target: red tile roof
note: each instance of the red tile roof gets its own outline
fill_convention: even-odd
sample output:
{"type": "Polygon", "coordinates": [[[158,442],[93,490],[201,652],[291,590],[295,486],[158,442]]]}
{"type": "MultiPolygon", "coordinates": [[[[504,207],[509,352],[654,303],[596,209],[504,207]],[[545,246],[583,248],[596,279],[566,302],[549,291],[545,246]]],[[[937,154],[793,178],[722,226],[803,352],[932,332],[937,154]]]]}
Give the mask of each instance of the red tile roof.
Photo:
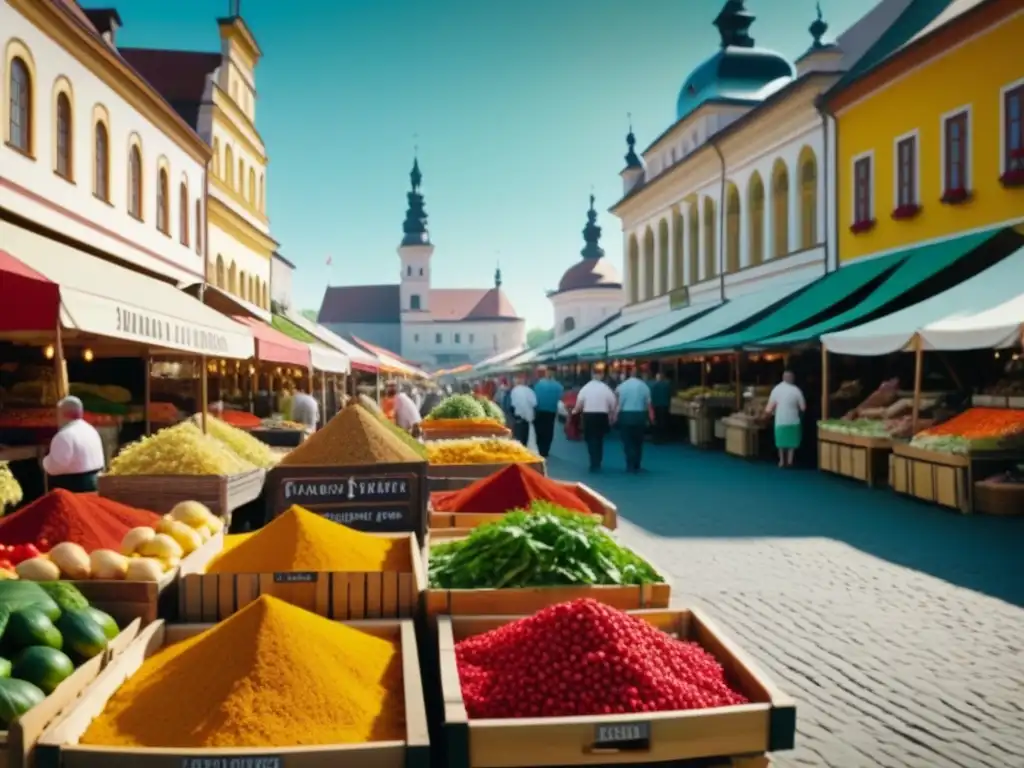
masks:
{"type": "Polygon", "coordinates": [[[124,60],[144,78],[193,127],[197,126],[198,107],[202,100],[208,76],[222,64],[222,55],[218,53],[132,48],[120,48],[118,51],[124,60]]]}
{"type": "Polygon", "coordinates": [[[318,323],[323,324],[358,323],[385,323],[396,324],[400,322],[400,300],[399,285],[329,286],[326,290],[318,316],[318,323]]]}

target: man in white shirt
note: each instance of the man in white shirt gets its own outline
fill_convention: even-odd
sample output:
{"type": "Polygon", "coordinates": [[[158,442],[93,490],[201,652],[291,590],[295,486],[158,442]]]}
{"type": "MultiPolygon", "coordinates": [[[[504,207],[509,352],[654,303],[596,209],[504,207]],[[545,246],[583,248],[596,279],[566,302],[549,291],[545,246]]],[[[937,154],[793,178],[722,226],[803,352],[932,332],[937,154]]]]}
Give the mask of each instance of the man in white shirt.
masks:
{"type": "Polygon", "coordinates": [[[419,425],[422,419],[420,414],[420,410],[412,396],[403,389],[399,391],[395,398],[394,414],[396,424],[404,430],[411,432],[419,425]]]}
{"type": "Polygon", "coordinates": [[[319,420],[319,404],[316,399],[299,387],[291,399],[291,408],[290,412],[291,420],[303,425],[306,431],[311,433],[316,430],[319,420]]]}
{"type": "Polygon", "coordinates": [[[57,404],[57,416],[60,429],[52,439],[48,454],[42,461],[43,470],[47,473],[49,489],[61,488],[75,493],[96,491],[98,486],[97,478],[105,463],[102,441],[97,430],[84,420],[84,406],[79,398],[71,396],[63,399],[57,404]]]}
{"type": "Polygon", "coordinates": [[[801,391],[795,384],[795,375],[790,371],[786,371],[783,376],[783,381],[772,390],[766,410],[769,415],[774,414],[775,429],[775,440],[779,455],[779,467],[792,467],[796,449],[800,447],[802,436],[801,414],[806,411],[806,402],[801,391]]]}
{"type": "Polygon", "coordinates": [[[516,377],[516,384],[513,388],[509,397],[513,418],[512,428],[514,437],[525,446],[529,444],[530,426],[534,421],[537,402],[536,394],[527,384],[526,374],[521,374],[516,377]]]}
{"type": "Polygon", "coordinates": [[[603,441],[610,428],[617,405],[615,393],[603,380],[603,374],[595,370],[592,380],[582,387],[578,395],[576,405],[573,410],[574,414],[582,413],[584,438],[587,444],[590,462],[590,472],[599,472],[603,461],[603,441]]]}

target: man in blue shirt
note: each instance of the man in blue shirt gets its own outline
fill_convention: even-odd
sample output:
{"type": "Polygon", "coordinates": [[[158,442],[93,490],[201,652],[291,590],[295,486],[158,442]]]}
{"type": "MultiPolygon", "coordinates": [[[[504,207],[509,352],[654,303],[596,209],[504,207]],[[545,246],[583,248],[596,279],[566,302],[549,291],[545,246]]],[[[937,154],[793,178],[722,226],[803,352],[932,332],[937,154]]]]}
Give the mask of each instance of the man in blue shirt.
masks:
{"type": "Polygon", "coordinates": [[[618,425],[624,449],[627,473],[639,473],[641,469],[642,449],[651,409],[651,393],[647,384],[637,377],[635,369],[630,369],[626,380],[621,383],[616,390],[616,415],[615,420],[618,425]]]}
{"type": "Polygon", "coordinates": [[[538,450],[543,459],[548,457],[553,438],[555,422],[559,403],[563,397],[564,391],[562,384],[550,377],[547,369],[542,367],[537,372],[538,378],[534,386],[537,402],[535,410],[534,424],[538,450]]]}

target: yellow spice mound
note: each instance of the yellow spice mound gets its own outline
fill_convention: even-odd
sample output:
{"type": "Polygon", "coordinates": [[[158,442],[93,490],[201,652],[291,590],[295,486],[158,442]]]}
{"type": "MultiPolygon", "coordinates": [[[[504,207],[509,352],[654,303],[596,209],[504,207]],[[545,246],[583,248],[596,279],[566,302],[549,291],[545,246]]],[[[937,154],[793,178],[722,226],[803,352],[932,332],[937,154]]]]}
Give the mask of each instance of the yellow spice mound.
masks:
{"type": "Polygon", "coordinates": [[[265,595],[236,614],[205,632],[157,651],[118,690],[81,738],[81,744],[130,747],[280,747],[300,745],[348,744],[405,738],[400,644],[353,629],[265,595]]]}
{"type": "Polygon", "coordinates": [[[422,458],[387,429],[377,417],[362,406],[355,404],[346,407],[330,420],[326,425],[289,453],[279,462],[279,466],[356,466],[380,463],[394,463],[423,462],[422,458]]]}
{"type": "Polygon", "coordinates": [[[385,538],[353,530],[295,505],[256,533],[228,536],[224,550],[208,567],[208,573],[254,573],[302,571],[409,572],[412,568],[410,547],[407,540],[385,538]]]}

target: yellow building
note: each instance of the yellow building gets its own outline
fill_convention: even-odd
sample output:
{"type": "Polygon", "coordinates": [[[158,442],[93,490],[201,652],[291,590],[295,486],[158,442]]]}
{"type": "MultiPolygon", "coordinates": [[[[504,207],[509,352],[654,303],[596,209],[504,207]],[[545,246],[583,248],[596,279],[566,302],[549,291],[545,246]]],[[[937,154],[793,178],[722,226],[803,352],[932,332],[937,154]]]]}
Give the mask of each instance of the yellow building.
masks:
{"type": "Polygon", "coordinates": [[[208,238],[206,274],[208,284],[240,300],[251,311],[259,315],[270,309],[270,275],[272,256],[278,245],[271,236],[266,207],[266,176],[268,159],[264,143],[256,127],[256,101],[255,69],[263,53],[241,15],[218,19],[221,50],[215,53],[120,48],[121,55],[141,74],[152,83],[210,145],[213,151],[208,176],[207,201],[208,238]]]}
{"type": "Polygon", "coordinates": [[[898,22],[909,32],[896,50],[876,50],[867,56],[864,65],[852,71],[826,95],[827,108],[836,119],[836,173],[835,214],[840,261],[845,262],[871,255],[878,255],[1024,221],[1024,56],[1020,51],[1024,35],[1024,7],[1019,0],[953,0],[936,16],[934,3],[915,0],[898,22]]]}

